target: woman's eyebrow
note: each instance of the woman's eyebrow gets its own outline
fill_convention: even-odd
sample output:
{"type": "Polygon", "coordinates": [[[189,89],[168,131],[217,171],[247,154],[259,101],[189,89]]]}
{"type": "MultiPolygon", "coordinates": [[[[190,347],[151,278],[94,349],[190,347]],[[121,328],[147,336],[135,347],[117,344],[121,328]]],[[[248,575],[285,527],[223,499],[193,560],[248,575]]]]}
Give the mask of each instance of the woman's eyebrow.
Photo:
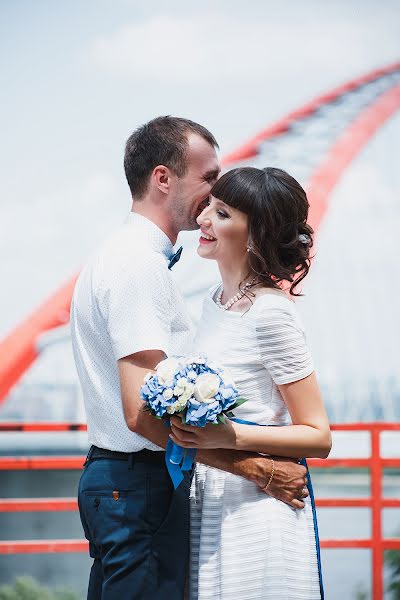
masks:
{"type": "Polygon", "coordinates": [[[216,198],[214,199],[217,204],[222,205],[227,208],[229,209],[229,205],[228,205],[224,202],[223,201],[216,198]]]}

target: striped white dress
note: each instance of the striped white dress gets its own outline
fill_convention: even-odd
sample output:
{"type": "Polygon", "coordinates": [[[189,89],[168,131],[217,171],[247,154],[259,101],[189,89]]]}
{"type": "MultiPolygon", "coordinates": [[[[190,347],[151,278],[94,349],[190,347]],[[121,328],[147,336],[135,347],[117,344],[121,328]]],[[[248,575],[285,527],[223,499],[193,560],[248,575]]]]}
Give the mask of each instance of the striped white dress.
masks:
{"type": "MultiPolygon", "coordinates": [[[[191,491],[191,549],[190,600],[311,600],[320,598],[318,571],[312,513],[309,498],[304,510],[295,510],[260,491],[256,485],[244,479],[210,467],[197,465],[191,491]]],[[[234,412],[237,417],[261,424],[280,425],[290,424],[290,418],[277,385],[299,380],[313,372],[313,363],[305,342],[304,332],[293,303],[281,292],[272,290],[257,298],[247,314],[221,310],[215,303],[214,296],[217,288],[213,287],[205,301],[195,340],[194,351],[205,353],[210,360],[215,360],[230,368],[239,392],[249,400],[234,412]]]]}

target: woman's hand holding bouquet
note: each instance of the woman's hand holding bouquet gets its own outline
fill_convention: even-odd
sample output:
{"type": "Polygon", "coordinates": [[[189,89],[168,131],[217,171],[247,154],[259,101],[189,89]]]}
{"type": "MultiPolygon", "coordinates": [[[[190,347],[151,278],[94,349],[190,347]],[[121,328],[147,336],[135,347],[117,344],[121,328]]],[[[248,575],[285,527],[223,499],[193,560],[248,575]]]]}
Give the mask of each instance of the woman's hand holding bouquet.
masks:
{"type": "Polygon", "coordinates": [[[223,447],[234,433],[226,417],[233,417],[231,411],[241,405],[246,400],[240,397],[228,370],[216,364],[208,363],[205,356],[193,358],[167,358],[158,365],[154,374],[148,373],[141,389],[141,397],[145,404],[145,409],[150,411],[156,418],[165,419],[168,426],[172,415],[175,416],[172,422],[172,432],[167,446],[166,455],[167,466],[175,487],[183,480],[182,471],[189,470],[192,466],[198,444],[191,433],[193,427],[205,429],[201,437],[203,447],[207,447],[206,437],[210,437],[210,447],[215,448],[219,438],[223,447]],[[176,428],[177,418],[181,419],[185,432],[176,428]],[[213,426],[221,424],[214,430],[213,426]]]}

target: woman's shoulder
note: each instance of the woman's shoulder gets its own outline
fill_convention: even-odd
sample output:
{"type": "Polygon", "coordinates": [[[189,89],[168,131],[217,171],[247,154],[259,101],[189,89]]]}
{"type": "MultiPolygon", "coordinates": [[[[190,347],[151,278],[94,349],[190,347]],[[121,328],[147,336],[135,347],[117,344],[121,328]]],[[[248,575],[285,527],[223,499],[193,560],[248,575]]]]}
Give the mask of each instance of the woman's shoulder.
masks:
{"type": "Polygon", "coordinates": [[[254,307],[258,309],[258,312],[263,312],[273,307],[276,308],[280,308],[283,310],[291,311],[294,307],[294,302],[290,298],[287,293],[281,290],[271,289],[264,290],[259,290],[254,300],[254,307]]]}
{"type": "Polygon", "coordinates": [[[270,322],[271,324],[284,323],[291,324],[301,329],[304,329],[299,315],[294,302],[286,293],[280,290],[272,290],[261,291],[256,297],[254,304],[254,316],[257,322],[270,322]]]}

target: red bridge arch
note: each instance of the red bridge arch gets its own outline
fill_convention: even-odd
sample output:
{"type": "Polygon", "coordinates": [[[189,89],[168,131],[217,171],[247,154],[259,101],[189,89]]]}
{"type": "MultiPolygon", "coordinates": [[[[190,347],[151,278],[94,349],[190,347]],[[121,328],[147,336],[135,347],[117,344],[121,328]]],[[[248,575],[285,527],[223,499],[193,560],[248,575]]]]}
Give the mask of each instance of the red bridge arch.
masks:
{"type": "MultiPolygon", "coordinates": [[[[319,158],[319,162],[306,183],[306,188],[310,203],[310,222],[316,232],[327,210],[329,198],[333,189],[350,163],[375,133],[396,111],[400,106],[400,85],[393,78],[386,89],[360,110],[358,114],[332,142],[327,153],[319,158]]],[[[68,323],[71,299],[77,276],[75,276],[35,310],[0,343],[0,403],[4,400],[10,390],[38,357],[37,339],[42,333],[68,323]]],[[[333,106],[348,95],[400,72],[400,63],[396,63],[364,75],[326,93],[287,115],[258,134],[245,144],[223,158],[222,164],[226,167],[252,159],[257,155],[263,143],[287,134],[295,124],[311,116],[324,107],[333,106]]]]}

